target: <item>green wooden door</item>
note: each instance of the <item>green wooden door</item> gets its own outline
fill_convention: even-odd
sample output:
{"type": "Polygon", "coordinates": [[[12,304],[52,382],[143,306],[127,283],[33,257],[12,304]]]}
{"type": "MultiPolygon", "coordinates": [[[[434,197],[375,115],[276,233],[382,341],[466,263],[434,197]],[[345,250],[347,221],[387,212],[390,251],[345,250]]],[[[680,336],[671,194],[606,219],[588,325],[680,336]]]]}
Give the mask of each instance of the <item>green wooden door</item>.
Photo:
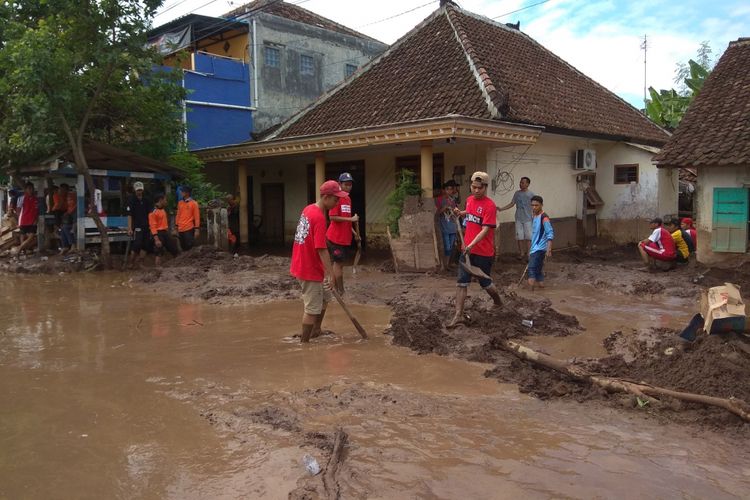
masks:
{"type": "Polygon", "coordinates": [[[745,253],[747,249],[748,211],[748,188],[714,188],[713,202],[712,247],[713,252],[728,252],[745,253]]]}

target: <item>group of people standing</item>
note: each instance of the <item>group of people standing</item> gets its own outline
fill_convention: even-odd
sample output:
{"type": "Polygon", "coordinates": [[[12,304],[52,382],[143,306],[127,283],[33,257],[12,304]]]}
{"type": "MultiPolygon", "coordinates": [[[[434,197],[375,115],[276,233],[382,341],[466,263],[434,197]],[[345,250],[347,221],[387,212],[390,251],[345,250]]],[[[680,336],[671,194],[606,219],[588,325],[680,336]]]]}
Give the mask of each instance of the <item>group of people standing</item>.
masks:
{"type": "Polygon", "coordinates": [[[332,293],[344,294],[343,269],[353,237],[359,241],[357,226],[359,219],[357,214],[352,214],[352,203],[349,194],[353,186],[353,178],[347,171],[339,175],[339,181],[330,180],[323,183],[319,188],[320,198],[317,202],[306,206],[302,212],[295,233],[290,270],[290,274],[297,278],[301,288],[304,310],[302,322],[301,340],[304,344],[321,334],[321,328],[328,304],[332,298],[332,293]]]}
{"type": "MultiPolygon", "coordinates": [[[[139,267],[147,252],[152,251],[155,255],[155,265],[160,265],[162,256],[166,250],[175,257],[178,253],[178,247],[170,234],[166,206],[167,202],[166,194],[160,193],[155,196],[153,202],[144,196],[144,184],[138,181],[133,184],[134,193],[128,198],[125,210],[128,217],[128,234],[130,238],[130,255],[125,256],[129,261],[130,267],[139,267]]],[[[198,203],[191,198],[192,190],[189,186],[180,186],[180,199],[177,204],[177,213],[175,219],[176,233],[179,239],[182,250],[187,251],[195,245],[195,240],[200,234],[200,213],[198,203]]]]}
{"type": "MultiPolygon", "coordinates": [[[[515,205],[517,209],[516,233],[520,252],[525,248],[524,258],[528,259],[529,284],[532,288],[543,285],[543,266],[545,257],[551,256],[554,233],[549,217],[543,212],[543,198],[528,192],[530,180],[524,176],[511,204],[499,209],[487,194],[490,179],[486,172],[475,172],[471,177],[471,193],[463,210],[459,207],[457,182],[450,180],[443,184],[443,192],[435,201],[440,223],[444,252],[447,257],[451,256],[456,240],[457,233],[465,227],[464,245],[460,248],[460,258],[466,259],[470,265],[480,269],[488,276],[479,279],[479,284],[498,307],[502,304],[499,292],[490,277],[495,257],[494,231],[497,226],[497,213],[515,205]],[[529,214],[528,222],[524,217],[529,214]]],[[[306,207],[302,212],[295,232],[290,273],[300,284],[304,309],[302,322],[301,341],[308,342],[320,334],[322,322],[333,293],[343,293],[343,264],[353,238],[358,239],[357,223],[359,219],[357,214],[352,214],[350,193],[353,179],[349,173],[343,173],[338,181],[328,180],[319,187],[320,199],[306,207]]],[[[459,264],[458,271],[455,314],[448,326],[452,327],[464,321],[464,306],[472,275],[459,264]]]]}
{"type": "Polygon", "coordinates": [[[70,189],[69,184],[63,183],[58,186],[52,185],[45,193],[43,200],[44,207],[40,207],[39,199],[33,183],[26,181],[22,194],[18,195],[12,191],[9,206],[9,214],[15,218],[19,228],[21,241],[18,250],[23,250],[31,247],[34,243],[37,233],[39,216],[42,208],[54,215],[54,222],[49,224],[52,231],[59,233],[61,254],[67,253],[72,247],[74,243],[73,230],[75,224],[77,204],[76,192],[70,189]]]}

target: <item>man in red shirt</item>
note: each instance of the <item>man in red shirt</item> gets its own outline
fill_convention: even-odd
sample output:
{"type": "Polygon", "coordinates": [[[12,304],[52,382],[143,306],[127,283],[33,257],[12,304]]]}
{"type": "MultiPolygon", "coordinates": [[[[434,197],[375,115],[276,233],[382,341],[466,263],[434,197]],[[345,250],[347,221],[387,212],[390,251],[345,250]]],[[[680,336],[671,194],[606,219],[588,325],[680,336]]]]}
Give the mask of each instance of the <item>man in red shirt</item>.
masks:
{"type": "Polygon", "coordinates": [[[331,297],[330,290],[323,286],[323,282],[327,275],[328,286],[331,284],[333,273],[326,241],[326,220],[325,213],[336,205],[338,200],[348,196],[336,181],[330,180],[320,185],[320,198],[317,203],[308,205],[302,212],[296,231],[294,240],[290,270],[290,274],[298,279],[301,287],[304,309],[301,338],[302,343],[309,342],[310,338],[319,335],[327,304],[331,297]]]}
{"type": "Polygon", "coordinates": [[[351,245],[353,233],[353,224],[359,221],[358,215],[352,215],[351,200],[348,195],[351,191],[353,186],[353,178],[350,173],[345,172],[340,175],[338,180],[345,196],[338,199],[338,204],[327,213],[331,222],[326,233],[327,243],[330,256],[333,263],[333,276],[336,287],[340,294],[344,294],[343,275],[344,262],[347,257],[347,250],[351,245]]]}
{"type": "MultiPolygon", "coordinates": [[[[471,195],[466,202],[466,210],[453,209],[455,214],[465,216],[466,226],[463,253],[468,255],[471,265],[478,267],[490,277],[494,258],[494,230],[496,226],[496,204],[486,195],[489,182],[489,175],[484,172],[475,172],[471,177],[471,195]]],[[[448,327],[453,327],[464,320],[464,305],[471,276],[463,267],[459,265],[456,299],[456,312],[448,327]]],[[[501,305],[501,300],[498,291],[491,279],[479,278],[479,284],[489,294],[495,305],[501,305]]]]}
{"type": "Polygon", "coordinates": [[[21,234],[21,244],[18,249],[23,249],[28,247],[32,244],[30,240],[36,237],[37,229],[37,224],[39,216],[39,205],[38,200],[34,191],[34,186],[32,182],[27,182],[24,187],[24,194],[18,199],[18,207],[20,210],[18,222],[21,234]]]}
{"type": "Polygon", "coordinates": [[[677,256],[676,246],[670,233],[662,225],[662,218],[656,217],[649,221],[652,232],[650,236],[639,243],[638,247],[639,253],[646,267],[644,270],[649,270],[653,267],[655,267],[656,261],[665,262],[660,267],[670,269],[674,266],[677,256]]]}

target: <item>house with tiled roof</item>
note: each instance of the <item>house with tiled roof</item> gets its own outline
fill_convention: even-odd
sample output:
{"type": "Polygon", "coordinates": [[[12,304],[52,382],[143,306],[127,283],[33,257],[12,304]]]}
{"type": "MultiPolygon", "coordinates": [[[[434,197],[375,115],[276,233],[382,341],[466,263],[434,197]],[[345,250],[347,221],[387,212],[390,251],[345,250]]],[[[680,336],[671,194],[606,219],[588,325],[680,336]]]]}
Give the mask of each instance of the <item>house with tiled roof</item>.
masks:
{"type": "MultiPolygon", "coordinates": [[[[647,229],[646,217],[677,211],[677,176],[668,170],[657,170],[650,160],[669,135],[646,118],[642,113],[579,71],[515,27],[502,24],[464,10],[445,0],[435,12],[349,79],[282,124],[262,140],[198,152],[208,164],[207,169],[237,172],[239,190],[247,205],[241,229],[248,235],[247,224],[260,212],[265,231],[292,235],[301,209],[315,198],[316,186],[346,170],[354,175],[353,207],[374,244],[385,234],[386,198],[393,189],[400,169],[414,170],[427,198],[444,182],[454,178],[461,186],[461,197],[467,197],[469,176],[476,169],[489,172],[492,182],[490,194],[499,206],[507,204],[523,175],[532,178],[531,190],[545,197],[545,209],[554,217],[558,247],[580,243],[590,236],[607,235],[619,241],[637,241],[647,229]],[[283,207],[283,220],[268,212],[283,207]],[[273,216],[275,229],[265,225],[273,216]]],[[[513,212],[502,212],[498,243],[500,250],[513,250],[513,212]]]]}
{"type": "Polygon", "coordinates": [[[166,55],[168,64],[181,66],[185,76],[184,83],[189,95],[185,103],[185,119],[188,125],[187,138],[190,149],[201,149],[247,141],[264,134],[267,129],[284,121],[350,76],[368,61],[385,50],[387,45],[300,7],[281,0],[257,0],[241,6],[219,17],[190,14],[155,28],[148,33],[149,42],[166,55]]]}
{"type": "Polygon", "coordinates": [[[673,135],[656,158],[657,166],[665,170],[692,168],[697,172],[696,189],[694,194],[698,245],[697,256],[700,261],[709,264],[738,264],[748,260],[750,202],[750,38],[741,38],[730,43],[689,108],[673,135]]]}

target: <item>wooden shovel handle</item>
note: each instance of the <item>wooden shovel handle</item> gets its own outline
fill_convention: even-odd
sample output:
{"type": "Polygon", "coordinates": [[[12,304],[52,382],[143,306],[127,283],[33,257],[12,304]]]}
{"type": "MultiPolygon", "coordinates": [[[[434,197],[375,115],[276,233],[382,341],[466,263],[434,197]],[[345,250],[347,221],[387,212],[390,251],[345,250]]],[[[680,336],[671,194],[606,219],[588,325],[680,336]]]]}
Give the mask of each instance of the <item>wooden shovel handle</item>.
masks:
{"type": "Polygon", "coordinates": [[[343,309],[357,330],[360,335],[364,339],[368,339],[368,334],[359,322],[354,316],[351,312],[341,296],[338,291],[332,287],[331,292],[343,309]]]}

